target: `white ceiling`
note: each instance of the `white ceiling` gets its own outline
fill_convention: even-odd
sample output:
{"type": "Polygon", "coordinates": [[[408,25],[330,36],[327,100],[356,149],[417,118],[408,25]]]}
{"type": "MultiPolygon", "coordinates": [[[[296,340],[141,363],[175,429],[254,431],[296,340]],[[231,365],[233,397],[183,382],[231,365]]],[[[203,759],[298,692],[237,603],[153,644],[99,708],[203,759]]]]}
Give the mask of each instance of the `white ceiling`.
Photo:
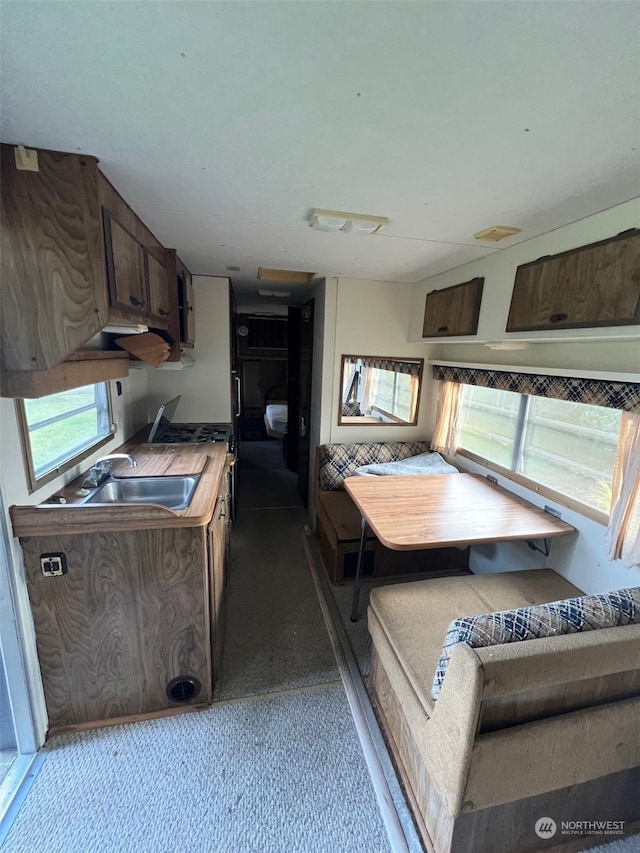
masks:
{"type": "Polygon", "coordinates": [[[241,2],[80,2],[3,0],[2,13],[2,139],[9,142],[97,155],[103,170],[164,244],[174,247],[195,274],[230,275],[240,300],[255,302],[257,266],[309,270],[321,275],[413,283],[640,195],[639,2],[394,2],[241,2]],[[315,206],[389,217],[391,222],[382,234],[368,237],[318,232],[308,226],[308,214],[315,206]],[[522,233],[497,245],[476,242],[472,234],[495,223],[520,227],[522,233]],[[241,266],[240,272],[226,272],[225,265],[241,266]]]}

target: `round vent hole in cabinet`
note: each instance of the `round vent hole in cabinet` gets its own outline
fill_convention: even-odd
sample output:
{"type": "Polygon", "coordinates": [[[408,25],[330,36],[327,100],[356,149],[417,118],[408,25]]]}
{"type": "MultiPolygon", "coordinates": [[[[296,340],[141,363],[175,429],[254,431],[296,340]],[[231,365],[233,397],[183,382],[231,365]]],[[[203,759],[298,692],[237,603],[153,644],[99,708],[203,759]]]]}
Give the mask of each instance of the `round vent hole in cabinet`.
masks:
{"type": "Polygon", "coordinates": [[[199,680],[193,677],[185,676],[178,676],[170,681],[167,686],[166,691],[167,697],[174,702],[184,704],[189,702],[195,698],[200,693],[201,687],[199,680]]]}

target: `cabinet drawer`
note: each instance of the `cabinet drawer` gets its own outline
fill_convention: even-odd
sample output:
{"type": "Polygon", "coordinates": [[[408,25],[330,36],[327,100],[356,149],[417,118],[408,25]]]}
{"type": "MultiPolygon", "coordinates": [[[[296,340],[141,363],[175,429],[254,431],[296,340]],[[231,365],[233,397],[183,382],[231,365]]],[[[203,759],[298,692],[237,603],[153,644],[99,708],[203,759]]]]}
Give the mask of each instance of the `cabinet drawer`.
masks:
{"type": "Polygon", "coordinates": [[[640,323],[640,232],[635,231],[523,265],[517,268],[507,327],[508,332],[565,328],[628,325],[640,323]]]}

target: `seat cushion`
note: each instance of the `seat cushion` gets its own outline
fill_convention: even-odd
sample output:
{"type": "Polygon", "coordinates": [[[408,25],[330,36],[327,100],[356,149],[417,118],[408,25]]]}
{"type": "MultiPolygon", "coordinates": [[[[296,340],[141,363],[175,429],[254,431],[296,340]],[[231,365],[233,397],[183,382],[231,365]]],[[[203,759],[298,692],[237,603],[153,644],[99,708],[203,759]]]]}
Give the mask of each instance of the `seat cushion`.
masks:
{"type": "Polygon", "coordinates": [[[509,610],[581,595],[582,591],[568,582],[552,569],[541,569],[502,573],[442,578],[390,585],[373,589],[370,598],[370,605],[396,656],[403,671],[428,715],[433,712],[432,682],[449,624],[457,618],[500,610],[509,610]]]}
{"type": "Polygon", "coordinates": [[[640,586],[602,594],[570,598],[539,605],[457,618],[449,625],[433,679],[432,696],[434,700],[438,698],[453,649],[461,642],[473,648],[480,648],[510,643],[628,625],[640,622],[640,586]]]}

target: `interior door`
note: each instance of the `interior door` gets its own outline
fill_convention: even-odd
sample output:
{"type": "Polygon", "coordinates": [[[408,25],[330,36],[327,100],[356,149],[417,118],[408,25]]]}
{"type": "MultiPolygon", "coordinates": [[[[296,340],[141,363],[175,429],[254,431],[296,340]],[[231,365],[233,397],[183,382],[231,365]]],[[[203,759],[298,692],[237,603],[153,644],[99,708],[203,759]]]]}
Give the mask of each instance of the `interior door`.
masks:
{"type": "Polygon", "coordinates": [[[302,306],[300,314],[300,322],[299,347],[300,355],[298,421],[299,425],[298,436],[298,464],[297,468],[298,478],[298,492],[304,506],[308,506],[310,455],[311,388],[312,384],[313,327],[314,313],[314,301],[312,298],[302,306]]]}

